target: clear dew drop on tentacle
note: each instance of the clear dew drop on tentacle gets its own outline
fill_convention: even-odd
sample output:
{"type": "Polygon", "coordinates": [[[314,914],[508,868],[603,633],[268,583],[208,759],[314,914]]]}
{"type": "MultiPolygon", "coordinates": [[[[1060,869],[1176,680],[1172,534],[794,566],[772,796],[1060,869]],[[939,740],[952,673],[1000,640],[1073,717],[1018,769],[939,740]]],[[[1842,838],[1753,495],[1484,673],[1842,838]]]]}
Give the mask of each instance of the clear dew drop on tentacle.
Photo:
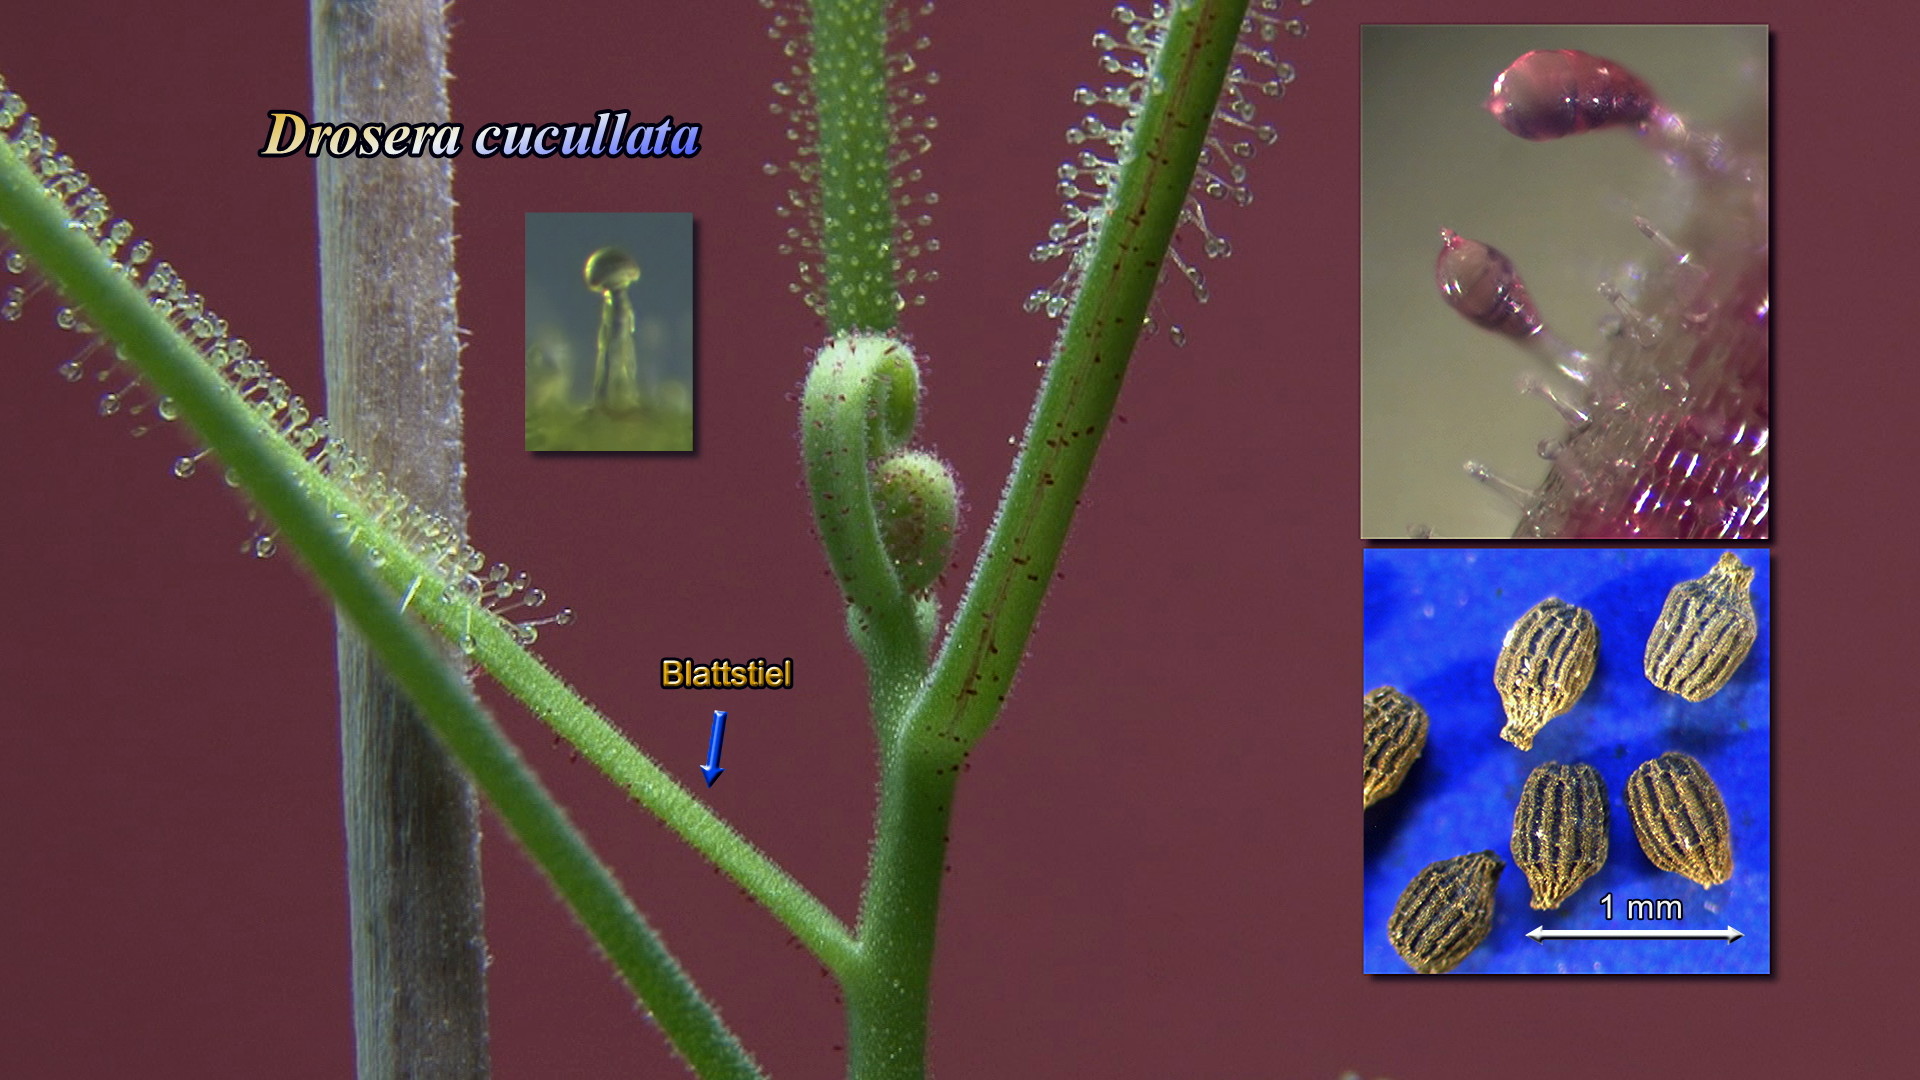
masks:
{"type": "MultiPolygon", "coordinates": [[[[1023,307],[1054,320],[1068,313],[1110,210],[1120,170],[1152,84],[1152,69],[1169,27],[1170,11],[1159,3],[1143,13],[1122,5],[1113,10],[1119,31],[1099,31],[1093,38],[1102,71],[1120,80],[1100,87],[1082,86],[1073,92],[1073,101],[1089,111],[1065,133],[1073,153],[1057,172],[1062,212],[1030,254],[1035,261],[1066,260],[1053,282],[1030,293],[1023,307]]],[[[1279,15],[1281,0],[1259,0],[1244,17],[1241,31],[1161,275],[1162,282],[1171,274],[1185,280],[1196,301],[1205,304],[1210,293],[1199,262],[1230,257],[1233,244],[1208,221],[1205,209],[1208,200],[1247,206],[1253,199],[1246,162],[1279,137],[1276,127],[1259,119],[1257,99],[1282,97],[1297,75],[1293,65],[1277,58],[1268,46],[1284,33],[1298,38],[1307,32],[1304,20],[1279,15]]]]}
{"type": "MultiPolygon", "coordinates": [[[[236,335],[199,294],[191,292],[171,263],[153,261],[154,249],[125,219],[114,216],[105,197],[44,132],[21,98],[0,81],[0,137],[11,154],[41,179],[42,189],[61,206],[71,229],[87,237],[234,396],[252,407],[256,425],[281,439],[320,474],[299,481],[310,490],[330,484],[324,497],[351,503],[368,519],[375,519],[437,577],[445,594],[478,596],[483,560],[466,542],[461,527],[412,503],[364,460],[236,335]]],[[[172,398],[154,393],[76,308],[62,304],[52,312],[53,325],[83,340],[78,350],[54,370],[68,382],[92,381],[105,387],[95,406],[101,416],[130,418],[130,435],[146,435],[151,417],[167,423],[179,419],[180,407],[172,398]]],[[[0,268],[23,279],[0,287],[0,320],[17,323],[45,285],[22,250],[0,243],[0,268]]],[[[521,575],[487,578],[497,584],[489,605],[536,607],[547,599],[521,575]]],[[[390,558],[343,509],[331,511],[351,543],[378,569],[390,558]]],[[[277,533],[257,524],[241,550],[258,558],[272,557],[279,548],[277,533]]],[[[184,480],[198,475],[211,451],[201,448],[169,460],[170,473],[184,480]]],[[[528,620],[527,625],[565,625],[573,620],[569,608],[553,616],[528,620]]],[[[239,487],[238,474],[224,466],[217,471],[229,487],[239,487]]]]}

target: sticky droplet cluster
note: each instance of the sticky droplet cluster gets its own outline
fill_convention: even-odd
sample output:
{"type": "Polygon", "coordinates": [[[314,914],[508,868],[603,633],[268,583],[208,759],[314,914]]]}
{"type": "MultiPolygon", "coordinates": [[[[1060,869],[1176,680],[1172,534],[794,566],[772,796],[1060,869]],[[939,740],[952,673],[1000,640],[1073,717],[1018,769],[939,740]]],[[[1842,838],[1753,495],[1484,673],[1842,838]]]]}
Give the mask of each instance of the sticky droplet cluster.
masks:
{"type": "MultiPolygon", "coordinates": [[[[408,605],[427,587],[467,603],[484,617],[498,617],[516,640],[531,644],[541,626],[568,624],[574,617],[570,609],[534,616],[546,603],[546,593],[532,586],[527,574],[490,560],[468,543],[460,526],[415,504],[381,472],[373,469],[250,347],[166,261],[155,261],[152,243],[135,239],[134,225],[114,215],[105,196],[42,129],[22,98],[0,82],[0,134],[15,157],[40,178],[43,190],[62,205],[72,228],[85,235],[253,413],[257,423],[287,444],[316,471],[307,484],[329,484],[369,522],[401,541],[427,566],[428,575],[415,581],[401,602],[408,605]]],[[[56,371],[70,383],[90,380],[107,387],[97,403],[100,416],[130,416],[135,437],[147,434],[154,421],[173,422],[180,415],[173,401],[153,394],[73,307],[60,307],[54,314],[55,325],[86,340],[56,371]]],[[[37,281],[0,288],[0,320],[18,322],[28,301],[46,285],[37,281]]],[[[338,525],[376,567],[386,563],[386,555],[366,538],[350,513],[338,512],[338,525]]],[[[174,458],[169,469],[183,480],[200,474],[210,451],[203,449],[174,458]]],[[[262,559],[273,555],[279,546],[272,528],[261,526],[241,549],[262,559]]],[[[10,277],[29,277],[33,271],[22,251],[0,248],[0,262],[10,277]]]]}
{"type": "MultiPolygon", "coordinates": [[[[921,58],[931,43],[916,27],[934,9],[931,2],[893,4],[886,21],[886,124],[893,137],[888,159],[875,171],[871,202],[893,207],[891,232],[869,236],[863,242],[886,251],[894,271],[895,295],[882,299],[895,310],[925,304],[925,289],[939,280],[939,271],[928,266],[941,247],[931,230],[940,195],[929,187],[918,160],[931,150],[938,121],[927,107],[930,90],[939,84],[939,73],[925,68],[921,58]]],[[[795,260],[798,278],[789,287],[816,315],[826,317],[828,306],[823,227],[821,129],[818,102],[818,82],[836,76],[817,62],[812,43],[812,5],[798,0],[759,0],[770,15],[769,36],[778,43],[788,69],[773,85],[772,113],[786,121],[785,136],[793,151],[789,161],[765,164],[762,172],[771,177],[787,176],[789,183],[774,211],[786,223],[778,252],[795,260]]]]}
{"type": "MultiPolygon", "coordinates": [[[[1116,186],[1151,85],[1153,67],[1172,19],[1173,7],[1155,2],[1144,14],[1123,5],[1113,11],[1119,29],[1094,35],[1102,69],[1116,81],[1100,86],[1082,86],[1074,92],[1074,102],[1090,111],[1065,133],[1074,155],[1059,168],[1057,190],[1063,200],[1061,216],[1031,253],[1037,263],[1064,258],[1067,263],[1053,282],[1029,295],[1025,309],[1057,319],[1065,314],[1077,293],[1116,193],[1116,186]]],[[[1277,141],[1278,129],[1258,117],[1258,99],[1282,97],[1297,75],[1293,65],[1277,58],[1270,46],[1282,36],[1303,37],[1308,27],[1301,18],[1279,15],[1281,0],[1256,0],[1243,22],[1234,55],[1162,273],[1174,272],[1186,280],[1197,302],[1206,303],[1210,293],[1198,261],[1229,257],[1233,246],[1207,219],[1206,203],[1225,201],[1244,207],[1252,201],[1247,165],[1259,148],[1277,141]]],[[[1168,333],[1176,344],[1184,344],[1184,332],[1175,325],[1168,333]]],[[[1148,331],[1157,328],[1158,316],[1148,314],[1148,331]]]]}

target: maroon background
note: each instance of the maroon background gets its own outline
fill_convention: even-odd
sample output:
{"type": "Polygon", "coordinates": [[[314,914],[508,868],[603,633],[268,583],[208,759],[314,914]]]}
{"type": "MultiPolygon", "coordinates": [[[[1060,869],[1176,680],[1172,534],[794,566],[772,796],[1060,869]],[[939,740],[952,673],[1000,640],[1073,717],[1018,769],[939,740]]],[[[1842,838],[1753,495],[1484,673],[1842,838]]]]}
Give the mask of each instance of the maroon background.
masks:
{"type": "MultiPolygon", "coordinates": [[[[1539,4],[1321,3],[1294,57],[1303,76],[1274,118],[1285,137],[1255,168],[1256,207],[1218,215],[1238,254],[1212,271],[1212,309],[1171,301],[1193,343],[1143,350],[1016,696],[977,755],[957,811],[935,991],[932,1063],[944,1076],[1334,1076],[1795,1075],[1908,1059],[1913,954],[1911,812],[1893,802],[1912,787],[1913,517],[1896,485],[1918,383],[1912,371],[1912,237],[1909,21],[1801,4],[1588,3],[1583,19],[1774,20],[1782,404],[1775,976],[1764,980],[1373,980],[1359,974],[1359,854],[1350,778],[1361,617],[1356,495],[1357,27],[1362,21],[1534,21],[1539,4]]],[[[711,707],[734,713],[716,806],[844,915],[852,914],[867,841],[873,770],[861,679],[806,522],[790,400],[818,327],[786,290],[774,183],[759,168],[785,145],[766,105],[776,64],[757,6],[741,2],[646,18],[632,4],[544,5],[539,22],[480,3],[455,6],[455,119],[577,121],[610,107],[705,124],[699,158],[672,162],[459,161],[473,532],[486,551],[531,571],[580,621],[541,640],[543,654],[688,783],[696,781],[711,707]],[[526,210],[687,210],[698,222],[700,431],[696,457],[530,457],[520,451],[521,215],[526,210]],[[801,690],[717,696],[657,690],[659,657],[793,655],[801,690]]],[[[21,1076],[345,1076],[352,1068],[330,618],[292,563],[237,556],[249,527],[215,478],[172,479],[173,433],[137,441],[52,370],[71,353],[44,298],[1,336],[7,531],[6,734],[0,760],[0,1073],[21,1076]]],[[[311,166],[256,157],[268,110],[308,104],[304,10],[261,4],[221,12],[78,3],[10,13],[0,70],[137,227],[296,385],[318,394],[311,166]]],[[[970,485],[962,568],[982,535],[1052,327],[1018,307],[1052,273],[1025,258],[1055,212],[1051,173],[1111,3],[952,5],[932,20],[942,282],[907,325],[931,360],[925,432],[970,485]]],[[[771,921],[506,704],[502,717],[756,1055],[779,1077],[837,1076],[842,1035],[832,987],[771,921]]],[[[496,1063],[501,1076],[674,1075],[661,1041],[496,824],[487,851],[496,1063]]]]}

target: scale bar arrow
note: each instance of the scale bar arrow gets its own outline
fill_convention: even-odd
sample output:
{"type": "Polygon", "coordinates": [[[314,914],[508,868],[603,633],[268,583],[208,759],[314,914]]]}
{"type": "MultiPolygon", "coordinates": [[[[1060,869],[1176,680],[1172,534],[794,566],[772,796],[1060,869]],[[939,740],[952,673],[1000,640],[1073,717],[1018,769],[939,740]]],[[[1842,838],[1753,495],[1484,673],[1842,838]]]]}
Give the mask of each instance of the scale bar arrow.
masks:
{"type": "Polygon", "coordinates": [[[1710,939],[1727,941],[1728,945],[1746,935],[1730,926],[1719,930],[1642,929],[1627,930],[1613,929],[1587,930],[1548,930],[1542,926],[1525,935],[1537,942],[1550,939],[1710,939]]]}
{"type": "Polygon", "coordinates": [[[725,771],[719,764],[721,756],[727,715],[726,711],[714,710],[708,757],[706,763],[701,767],[707,786],[711,787],[717,778],[725,771]]]}

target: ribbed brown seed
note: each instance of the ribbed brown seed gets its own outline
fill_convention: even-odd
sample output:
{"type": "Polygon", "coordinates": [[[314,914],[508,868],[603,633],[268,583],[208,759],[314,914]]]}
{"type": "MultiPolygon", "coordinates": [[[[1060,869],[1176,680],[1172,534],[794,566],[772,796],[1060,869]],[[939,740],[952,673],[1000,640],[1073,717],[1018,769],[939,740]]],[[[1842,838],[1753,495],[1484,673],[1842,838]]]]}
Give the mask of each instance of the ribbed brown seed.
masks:
{"type": "Polygon", "coordinates": [[[1596,770],[1585,764],[1563,765],[1551,762],[1535,768],[1525,781],[1513,821],[1512,852],[1516,863],[1525,873],[1532,890],[1531,908],[1553,910],[1603,867],[1608,857],[1607,800],[1604,785],[1596,770]]]}
{"type": "Polygon", "coordinates": [[[1494,683],[1501,696],[1508,720],[1500,736],[1523,750],[1530,750],[1536,734],[1547,722],[1573,708],[1593,675],[1598,641],[1597,628],[1589,611],[1555,598],[1547,598],[1528,611],[1508,631],[1496,664],[1494,683]]]}
{"type": "Polygon", "coordinates": [[[1429,725],[1427,714],[1414,699],[1394,687],[1386,686],[1367,693],[1363,699],[1364,730],[1363,809],[1397,790],[1425,746],[1429,725]]]}
{"type": "Polygon", "coordinates": [[[1658,687],[1695,702],[1704,700],[1722,689],[1745,659],[1757,637],[1757,619],[1749,591],[1754,570],[1728,551],[1706,576],[1677,584],[1670,592],[1648,642],[1645,657],[1646,676],[1658,687]]]}
{"type": "Polygon", "coordinates": [[[1388,938],[1405,961],[1416,971],[1425,974],[1443,973],[1458,965],[1491,931],[1496,883],[1504,865],[1492,850],[1438,861],[1423,868],[1404,890],[1388,923],[1388,938]]]}
{"type": "Polygon", "coordinates": [[[1651,862],[1662,870],[1678,873],[1708,887],[1728,881],[1733,867],[1728,816],[1723,798],[1703,764],[1685,753],[1669,752],[1638,767],[1630,776],[1625,789],[1631,818],[1641,848],[1651,862]]]}

